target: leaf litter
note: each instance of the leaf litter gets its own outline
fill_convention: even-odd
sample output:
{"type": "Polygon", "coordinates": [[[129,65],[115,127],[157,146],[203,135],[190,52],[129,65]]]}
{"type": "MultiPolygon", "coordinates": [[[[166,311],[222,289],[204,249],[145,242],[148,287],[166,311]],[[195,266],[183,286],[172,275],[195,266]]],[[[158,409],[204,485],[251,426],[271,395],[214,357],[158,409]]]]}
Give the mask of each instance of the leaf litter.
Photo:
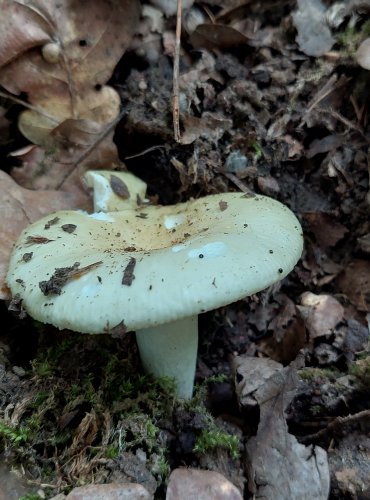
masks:
{"type": "MultiPolygon", "coordinates": [[[[82,338],[37,325],[38,352],[22,358],[20,345],[36,326],[22,314],[22,304],[13,304],[21,318],[6,313],[4,348],[0,345],[2,427],[0,442],[11,458],[20,459],[30,481],[50,496],[83,482],[140,481],[158,498],[164,498],[167,474],[181,464],[221,471],[247,496],[271,498],[326,498],[330,487],[331,499],[370,491],[366,434],[369,406],[369,233],[368,89],[370,75],[366,63],[369,33],[368,2],[297,2],[190,2],[184,7],[179,82],[181,144],[174,142],[172,118],[172,63],[176,44],[172,4],[144,2],[140,21],[138,2],[95,2],[89,11],[72,1],[61,1],[58,15],[50,2],[3,2],[0,29],[1,126],[5,136],[0,146],[12,168],[0,175],[2,232],[0,278],[4,279],[10,248],[22,229],[32,221],[60,209],[91,208],[91,201],[81,183],[81,174],[87,168],[123,169],[119,159],[124,157],[127,168],[147,182],[151,198],[167,205],[206,194],[238,190],[268,194],[288,204],[304,223],[305,251],[294,272],[278,285],[256,296],[200,317],[201,338],[197,372],[198,391],[187,407],[174,403],[170,387],[141,376],[132,336],[126,332],[124,321],[108,330],[114,338],[82,338]],[[20,343],[11,355],[6,348],[15,334],[20,343]],[[22,379],[11,370],[20,364],[28,371],[22,379]],[[13,135],[16,122],[29,144],[13,135]],[[26,111],[19,112],[19,100],[25,103],[26,111]],[[118,362],[117,355],[126,362],[124,370],[118,362]],[[229,437],[237,437],[237,451],[229,437]],[[238,366],[235,379],[231,368],[238,366]]],[[[134,278],[133,265],[126,272],[127,285],[134,278]]],[[[112,179],[116,190],[125,198],[125,189],[112,179]]]]}

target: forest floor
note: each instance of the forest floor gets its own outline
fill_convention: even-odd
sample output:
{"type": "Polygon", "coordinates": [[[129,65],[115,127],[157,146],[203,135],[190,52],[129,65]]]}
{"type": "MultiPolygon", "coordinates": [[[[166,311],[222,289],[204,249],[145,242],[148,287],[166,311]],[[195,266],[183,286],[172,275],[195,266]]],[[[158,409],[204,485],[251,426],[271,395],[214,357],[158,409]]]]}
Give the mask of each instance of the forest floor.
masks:
{"type": "MultiPolygon", "coordinates": [[[[174,141],[171,105],[175,16],[164,17],[160,10],[147,6],[130,47],[118,64],[109,83],[120,94],[123,113],[113,135],[119,158],[129,171],[146,181],[152,202],[168,205],[215,193],[249,190],[278,199],[294,212],[302,224],[305,241],[302,258],[286,279],[257,295],[200,316],[200,335],[194,399],[185,402],[176,400],[171,382],[143,375],[133,333],[119,339],[62,331],[8,311],[9,301],[0,303],[0,448],[2,452],[1,476],[10,468],[17,468],[25,498],[46,498],[90,482],[134,481],[143,485],[155,498],[164,499],[169,473],[180,465],[218,471],[235,484],[245,498],[325,498],[330,478],[330,499],[370,499],[370,226],[369,213],[370,139],[369,106],[370,71],[360,67],[357,48],[370,35],[369,2],[350,2],[340,13],[333,3],[284,1],[231,2],[227,14],[222,9],[222,2],[213,1],[206,7],[195,4],[184,18],[180,72],[181,143],[174,141]],[[194,28],[194,19],[202,19],[204,28],[194,28]]],[[[50,170],[41,174],[49,181],[39,184],[32,170],[6,155],[25,144],[15,126],[20,106],[8,108],[4,103],[7,140],[1,144],[5,172],[24,189],[56,189],[59,181],[50,170]]]]}

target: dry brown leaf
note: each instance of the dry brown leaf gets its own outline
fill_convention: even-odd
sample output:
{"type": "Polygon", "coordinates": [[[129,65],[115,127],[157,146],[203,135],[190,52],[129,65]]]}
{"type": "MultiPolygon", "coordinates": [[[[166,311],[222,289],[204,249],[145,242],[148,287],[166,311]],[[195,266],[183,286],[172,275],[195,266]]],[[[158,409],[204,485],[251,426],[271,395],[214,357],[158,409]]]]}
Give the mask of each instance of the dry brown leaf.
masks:
{"type": "Polygon", "coordinates": [[[233,360],[233,369],[235,376],[235,389],[239,404],[243,407],[253,407],[259,405],[256,399],[253,394],[270,379],[272,375],[279,371],[283,370],[283,365],[273,360],[266,358],[260,358],[245,356],[236,356],[233,360]]]}
{"type": "Polygon", "coordinates": [[[190,144],[200,137],[204,137],[212,141],[216,142],[221,138],[225,131],[232,127],[232,120],[222,117],[210,112],[204,112],[201,117],[197,117],[189,115],[185,115],[181,118],[185,129],[181,137],[181,144],[190,144]]]}
{"type": "Polygon", "coordinates": [[[197,26],[195,30],[190,37],[190,42],[194,48],[202,48],[210,50],[217,48],[229,49],[229,48],[247,44],[251,39],[233,27],[221,24],[216,24],[206,23],[197,26]]]}
{"type": "Polygon", "coordinates": [[[81,188],[73,193],[69,193],[62,191],[33,191],[23,188],[18,185],[5,173],[0,170],[0,215],[2,231],[1,230],[0,251],[0,299],[10,298],[5,285],[5,278],[7,270],[10,253],[14,242],[25,227],[43,216],[58,210],[78,208],[91,208],[89,197],[81,188]]]}
{"type": "MultiPolygon", "coordinates": [[[[58,2],[50,2],[46,0],[35,0],[31,8],[43,14],[32,20],[34,29],[44,27],[45,18],[53,29],[50,40],[54,40],[61,46],[61,54],[58,63],[52,64],[46,61],[41,52],[41,45],[30,52],[28,44],[18,50],[19,57],[2,69],[0,77],[1,84],[10,92],[17,94],[26,91],[31,102],[57,94],[63,96],[80,93],[88,88],[92,89],[97,85],[106,84],[129,42],[139,15],[139,3],[135,0],[96,0],[92,2],[85,0],[66,0],[58,2]]],[[[0,31],[5,31],[9,23],[8,16],[1,16],[0,31]]],[[[18,2],[29,6],[29,1],[18,2]]],[[[2,4],[14,3],[2,0],[2,4]]]]}
{"type": "Polygon", "coordinates": [[[96,437],[99,428],[95,411],[92,409],[91,413],[86,413],[84,417],[81,421],[77,428],[71,445],[69,451],[71,455],[75,454],[76,452],[84,450],[87,447],[91,445],[96,437]]]}
{"type": "MultiPolygon", "coordinates": [[[[70,104],[70,98],[66,96],[62,98],[59,96],[51,95],[44,101],[38,100],[38,107],[48,114],[46,116],[32,110],[27,110],[22,113],[19,118],[18,123],[19,128],[23,135],[34,144],[41,145],[45,145],[50,139],[50,132],[54,130],[57,126],[67,120],[72,119],[70,104]],[[53,115],[54,119],[48,118],[53,115]]],[[[103,86],[99,91],[92,89],[88,89],[84,94],[77,97],[75,103],[75,113],[79,120],[91,120],[103,126],[112,122],[118,117],[120,106],[120,98],[117,92],[112,88],[108,86],[103,86]]],[[[68,127],[71,128],[71,122],[68,127]]]]}
{"type": "Polygon", "coordinates": [[[340,223],[332,215],[317,211],[315,212],[308,212],[304,213],[304,218],[308,223],[311,231],[314,235],[316,241],[320,247],[324,249],[335,246],[349,231],[345,226],[340,223]]]}
{"type": "Polygon", "coordinates": [[[37,146],[29,146],[11,154],[23,162],[23,167],[12,169],[12,177],[23,187],[31,189],[57,189],[61,187],[66,191],[73,192],[78,189],[80,176],[88,169],[112,169],[118,163],[117,150],[113,140],[113,130],[98,143],[98,147],[93,147],[100,138],[100,126],[87,120],[67,120],[53,131],[56,137],[55,144],[51,144],[49,148],[43,149],[37,146]]]}
{"type": "Polygon", "coordinates": [[[271,331],[273,335],[264,337],[257,343],[259,351],[270,357],[274,360],[285,364],[294,360],[300,350],[306,343],[306,329],[303,321],[299,314],[295,305],[288,297],[284,296],[282,302],[282,306],[278,313],[275,313],[267,328],[269,332],[271,331]]]}
{"type": "Polygon", "coordinates": [[[305,322],[311,340],[317,337],[330,334],[333,330],[344,318],[344,307],[333,297],[325,294],[317,295],[310,292],[305,292],[301,298],[301,304],[298,308],[305,322]]]}
{"type": "Polygon", "coordinates": [[[19,2],[12,0],[0,0],[1,15],[0,28],[0,67],[3,66],[13,60],[21,54],[33,48],[44,44],[52,40],[52,35],[53,27],[47,19],[30,4],[19,2]]]}
{"type": "Polygon", "coordinates": [[[311,499],[326,500],[329,494],[330,478],[326,452],[318,446],[306,446],[299,444],[295,437],[288,432],[284,411],[294,394],[298,382],[295,370],[291,367],[287,367],[272,374],[253,394],[260,407],[260,421],[256,436],[249,439],[246,446],[249,466],[248,477],[248,489],[258,498],[267,498],[311,500],[311,499]]]}
{"type": "Polygon", "coordinates": [[[370,233],[368,233],[362,236],[357,239],[358,244],[361,251],[367,254],[370,254],[370,233]]]}
{"type": "MultiPolygon", "coordinates": [[[[29,36],[21,37],[18,32],[21,28],[15,24],[7,39],[8,16],[2,16],[0,20],[0,31],[6,45],[15,46],[13,57],[0,71],[0,84],[13,94],[27,93],[28,100],[38,111],[26,111],[20,118],[20,127],[23,134],[29,139],[38,144],[42,144],[48,131],[69,118],[78,119],[89,119],[102,124],[108,124],[117,117],[119,110],[119,97],[113,89],[104,86],[128,44],[139,16],[139,0],[97,0],[93,2],[73,0],[65,0],[57,3],[44,0],[36,0],[32,5],[25,0],[19,2],[19,15],[15,22],[22,23],[27,16],[29,36]]],[[[9,0],[0,0],[0,5],[11,9],[9,0]]]]}
{"type": "Polygon", "coordinates": [[[338,280],[339,288],[360,311],[369,312],[370,310],[370,261],[357,259],[349,263],[338,280]]]}

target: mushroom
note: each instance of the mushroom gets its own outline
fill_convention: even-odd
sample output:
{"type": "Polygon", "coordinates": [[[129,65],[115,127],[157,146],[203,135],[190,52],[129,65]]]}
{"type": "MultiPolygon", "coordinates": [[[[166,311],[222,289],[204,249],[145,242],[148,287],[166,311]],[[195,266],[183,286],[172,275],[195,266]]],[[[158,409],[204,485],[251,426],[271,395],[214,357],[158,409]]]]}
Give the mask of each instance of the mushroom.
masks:
{"type": "Polygon", "coordinates": [[[115,212],[90,214],[73,211],[61,211],[42,219],[25,229],[15,245],[10,261],[7,281],[13,295],[33,318],[60,328],[67,328],[78,332],[123,334],[127,331],[136,331],[138,347],[144,369],[156,376],[169,376],[175,379],[179,398],[191,398],[193,389],[198,339],[197,314],[220,307],[255,293],[284,278],[293,268],[302,253],[302,234],[300,224],[292,212],[278,201],[264,196],[252,196],[239,193],[213,195],[172,206],[149,206],[125,209],[115,212]]]}

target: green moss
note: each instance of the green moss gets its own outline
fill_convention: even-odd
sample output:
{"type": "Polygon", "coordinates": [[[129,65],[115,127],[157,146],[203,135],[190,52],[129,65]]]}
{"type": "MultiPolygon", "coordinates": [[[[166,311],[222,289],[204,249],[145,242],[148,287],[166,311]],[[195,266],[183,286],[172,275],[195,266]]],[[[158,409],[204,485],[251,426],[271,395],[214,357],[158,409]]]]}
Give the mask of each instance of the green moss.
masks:
{"type": "Polygon", "coordinates": [[[263,158],[264,154],[262,146],[256,141],[252,141],[251,146],[253,149],[255,153],[255,161],[257,161],[262,158],[263,158]]]}
{"type": "Polygon", "coordinates": [[[365,357],[352,364],[348,372],[355,377],[360,385],[368,389],[370,388],[370,357],[368,351],[365,357]]]}
{"type": "Polygon", "coordinates": [[[353,57],[360,43],[370,35],[370,20],[367,20],[362,24],[360,28],[356,25],[349,23],[344,31],[337,34],[336,39],[339,46],[343,53],[348,56],[353,57]]]}
{"type": "Polygon", "coordinates": [[[221,425],[212,415],[207,409],[204,404],[207,394],[207,388],[209,383],[223,383],[229,379],[224,375],[218,376],[210,377],[204,381],[201,385],[196,386],[193,398],[182,403],[184,408],[189,412],[201,416],[202,421],[204,428],[199,431],[193,450],[197,454],[203,454],[221,448],[227,450],[232,458],[236,459],[240,456],[239,447],[239,437],[225,432],[221,425]]]}
{"type": "Polygon", "coordinates": [[[30,493],[28,494],[20,496],[18,500],[40,500],[42,497],[36,493],[30,493]]]}
{"type": "Polygon", "coordinates": [[[323,408],[319,405],[314,405],[310,407],[310,411],[312,415],[316,416],[320,415],[323,411],[323,408]]]}
{"type": "Polygon", "coordinates": [[[117,457],[119,454],[119,450],[117,446],[113,445],[109,445],[106,449],[104,455],[105,457],[109,459],[113,459],[117,457]]]}
{"type": "Polygon", "coordinates": [[[331,381],[335,381],[339,377],[343,375],[339,371],[335,369],[323,368],[307,367],[309,368],[304,368],[298,371],[298,375],[302,380],[311,381],[326,379],[331,381]]]}
{"type": "Polygon", "coordinates": [[[30,429],[25,426],[14,427],[5,423],[0,420],[0,438],[7,446],[12,447],[16,446],[23,445],[29,440],[31,433],[30,429]]]}
{"type": "Polygon", "coordinates": [[[239,447],[239,440],[237,436],[228,434],[217,429],[212,430],[203,430],[196,440],[193,450],[195,453],[204,454],[211,450],[222,448],[227,450],[232,458],[236,459],[240,456],[239,447]]]}
{"type": "Polygon", "coordinates": [[[40,340],[38,352],[32,364],[32,385],[30,390],[18,404],[17,417],[20,426],[14,427],[0,422],[0,451],[11,448],[15,463],[22,463],[22,467],[40,471],[39,482],[57,485],[60,491],[68,491],[71,487],[90,482],[101,474],[106,477],[107,472],[104,468],[107,459],[113,461],[124,451],[136,452],[139,448],[145,451],[148,458],[148,468],[158,478],[167,477],[169,470],[166,447],[158,440],[159,428],[157,424],[159,419],[170,419],[175,401],[174,382],[169,379],[158,379],[138,372],[137,359],[125,343],[129,343],[130,338],[118,341],[107,336],[89,336],[61,333],[56,336],[45,330],[40,332],[40,340]],[[156,457],[152,466],[152,457],[156,457]]]}

